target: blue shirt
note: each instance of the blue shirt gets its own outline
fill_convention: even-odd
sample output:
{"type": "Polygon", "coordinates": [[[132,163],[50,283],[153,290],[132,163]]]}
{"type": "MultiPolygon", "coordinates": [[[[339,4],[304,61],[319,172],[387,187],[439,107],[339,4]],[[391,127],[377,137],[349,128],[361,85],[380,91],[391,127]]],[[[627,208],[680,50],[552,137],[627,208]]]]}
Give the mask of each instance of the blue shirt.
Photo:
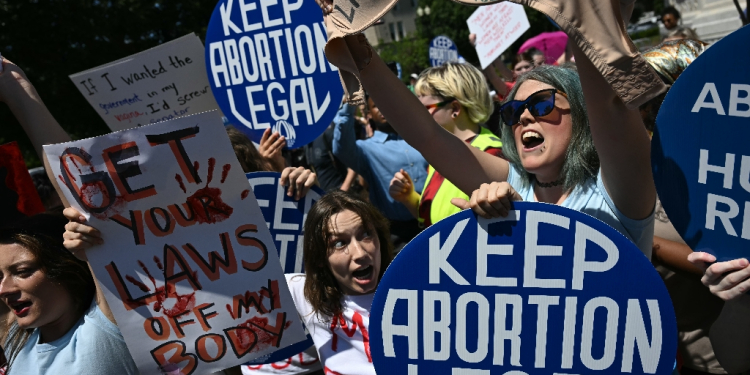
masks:
{"type": "Polygon", "coordinates": [[[13,361],[10,371],[12,375],[55,375],[62,374],[91,375],[114,374],[123,375],[138,374],[137,368],[129,353],[124,340],[117,326],[108,320],[99,308],[94,299],[89,309],[69,331],[62,337],[51,342],[39,343],[39,329],[35,329],[24,346],[13,361]]]}
{"type": "Polygon", "coordinates": [[[428,163],[417,150],[410,146],[398,134],[375,131],[373,137],[363,140],[356,140],[354,125],[354,107],[344,103],[334,119],[335,128],[333,142],[333,152],[336,157],[366,180],[369,186],[369,198],[372,204],[389,220],[405,221],[415,219],[404,205],[394,200],[388,193],[390,182],[395,174],[402,168],[411,176],[416,192],[421,193],[427,174],[428,163]]]}
{"type": "MultiPolygon", "coordinates": [[[[650,261],[651,258],[653,237],[654,231],[654,210],[647,218],[640,220],[631,219],[624,215],[615,205],[604,186],[601,177],[601,173],[598,173],[596,179],[589,179],[584,184],[576,186],[571,193],[563,202],[561,206],[585,213],[602,221],[615,229],[635,244],[650,261]]],[[[518,193],[524,201],[535,202],[533,184],[524,188],[521,176],[516,172],[515,168],[511,167],[509,173],[507,181],[518,193]]]]}

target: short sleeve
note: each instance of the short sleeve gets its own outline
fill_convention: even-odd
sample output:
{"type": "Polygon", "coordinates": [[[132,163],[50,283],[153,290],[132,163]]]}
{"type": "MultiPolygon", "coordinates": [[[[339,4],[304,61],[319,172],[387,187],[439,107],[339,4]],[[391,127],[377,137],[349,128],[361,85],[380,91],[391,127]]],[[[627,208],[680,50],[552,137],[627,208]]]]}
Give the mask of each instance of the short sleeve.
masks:
{"type": "Polygon", "coordinates": [[[118,327],[109,321],[94,301],[84,317],[85,322],[76,333],[75,345],[76,361],[74,366],[79,368],[73,373],[124,374],[139,374],[136,366],[128,350],[123,337],[118,327]]]}
{"type": "Polygon", "coordinates": [[[639,220],[632,219],[626,216],[618,209],[609,195],[604,185],[601,176],[601,172],[597,176],[597,188],[604,199],[606,203],[624,228],[630,238],[649,260],[651,259],[654,229],[654,214],[655,210],[653,209],[649,216],[643,219],[639,220]]]}
{"type": "Polygon", "coordinates": [[[301,273],[295,273],[291,274],[285,274],[288,286],[298,312],[301,317],[308,317],[312,311],[312,307],[306,299],[304,293],[304,286],[306,279],[306,275],[301,273]]]}

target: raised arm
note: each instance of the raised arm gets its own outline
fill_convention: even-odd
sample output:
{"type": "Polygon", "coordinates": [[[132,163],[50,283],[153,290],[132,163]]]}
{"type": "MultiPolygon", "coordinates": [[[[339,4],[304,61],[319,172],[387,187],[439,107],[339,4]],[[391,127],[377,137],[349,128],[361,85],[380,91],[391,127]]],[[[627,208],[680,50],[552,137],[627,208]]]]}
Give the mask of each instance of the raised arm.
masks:
{"type": "Polygon", "coordinates": [[[600,159],[602,180],[617,209],[631,219],[642,219],[648,217],[654,210],[656,197],[656,193],[650,166],[650,141],[639,112],[635,110],[628,110],[592,63],[577,46],[573,47],[588,114],[592,136],[600,159]]]}
{"type": "Polygon", "coordinates": [[[332,144],[332,151],[334,155],[350,169],[354,170],[357,174],[363,174],[367,164],[366,157],[361,148],[357,145],[355,131],[354,127],[355,123],[354,113],[356,109],[355,106],[344,103],[334,119],[334,132],[332,144]]]}
{"type": "MultiPolygon", "coordinates": [[[[20,68],[8,60],[0,57],[0,64],[2,64],[2,71],[0,75],[0,101],[5,102],[19,122],[32,143],[37,154],[42,161],[51,181],[54,181],[54,176],[50,172],[50,167],[48,161],[44,156],[42,145],[71,141],[70,137],[62,128],[49,111],[42,101],[34,87],[20,68]]],[[[65,206],[69,205],[55,183],[55,188],[65,206]]]]}
{"type": "MultiPolygon", "coordinates": [[[[79,259],[88,263],[85,250],[93,246],[102,244],[101,234],[96,228],[86,225],[86,218],[75,209],[70,206],[63,211],[64,216],[70,221],[65,227],[66,231],[63,235],[64,241],[64,246],[79,259]]],[[[95,281],[96,289],[96,293],[95,297],[97,305],[102,312],[112,323],[116,324],[114,316],[105,298],[100,284],[89,263],[89,268],[95,281]]]]}
{"type": "MultiPolygon", "coordinates": [[[[482,70],[483,73],[486,79],[491,83],[499,97],[503,98],[506,97],[509,91],[504,81],[513,81],[513,72],[508,69],[502,62],[502,58],[498,57],[488,66],[482,70]],[[502,78],[497,74],[497,70],[499,70],[502,76],[502,78]]],[[[476,46],[476,41],[477,35],[472,32],[469,36],[469,40],[472,46],[476,46]]]]}
{"type": "Polygon", "coordinates": [[[43,157],[42,145],[71,141],[70,136],[65,132],[46,107],[34,87],[20,68],[6,59],[2,59],[2,73],[0,73],[0,100],[6,103],[30,139],[41,161],[43,157]]]}
{"type": "Polygon", "coordinates": [[[436,123],[422,104],[398,79],[389,69],[376,53],[372,52],[372,58],[368,66],[360,72],[360,79],[365,88],[393,128],[413,147],[418,150],[433,167],[465,193],[469,195],[483,183],[507,180],[509,165],[506,161],[491,155],[469,145],[442,128],[436,123]]]}
{"type": "Polygon", "coordinates": [[[504,80],[499,76],[497,74],[496,69],[494,63],[488,66],[484,69],[482,71],[486,79],[491,83],[497,94],[500,98],[505,98],[509,92],[504,80]]]}

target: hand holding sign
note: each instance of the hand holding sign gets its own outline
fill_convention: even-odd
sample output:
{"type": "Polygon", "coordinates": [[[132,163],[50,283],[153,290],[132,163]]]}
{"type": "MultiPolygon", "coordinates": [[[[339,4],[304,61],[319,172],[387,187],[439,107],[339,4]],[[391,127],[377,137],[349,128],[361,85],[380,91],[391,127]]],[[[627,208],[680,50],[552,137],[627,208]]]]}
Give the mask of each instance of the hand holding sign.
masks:
{"type": "Polygon", "coordinates": [[[304,222],[311,207],[325,192],[314,186],[315,175],[303,169],[290,167],[285,169],[283,174],[271,172],[258,172],[245,174],[259,205],[278,250],[284,273],[297,273],[304,272],[302,261],[302,249],[304,237],[304,222]],[[297,181],[296,185],[290,182],[297,181]],[[298,189],[301,186],[305,188],[298,189]]]}
{"type": "Polygon", "coordinates": [[[480,188],[473,192],[469,202],[459,198],[453,198],[450,202],[462,209],[467,209],[471,208],[475,214],[487,219],[502,217],[507,217],[512,208],[512,201],[522,201],[522,198],[508,182],[491,182],[493,183],[480,185],[480,188]]]}
{"type": "Polygon", "coordinates": [[[750,262],[746,259],[742,258],[724,262],[716,262],[716,257],[710,254],[702,252],[695,252],[688,255],[688,260],[695,265],[706,272],[700,281],[715,295],[725,301],[733,300],[745,295],[750,288],[750,262]]]}
{"type": "Polygon", "coordinates": [[[282,154],[282,150],[286,145],[286,139],[279,132],[273,131],[269,128],[264,131],[259,144],[258,151],[263,159],[270,163],[274,171],[281,171],[285,168],[286,162],[282,154]]]}
{"type": "Polygon", "coordinates": [[[75,209],[65,211],[73,222],[66,226],[66,245],[72,249],[90,248],[86,255],[122,332],[129,350],[142,374],[155,374],[164,371],[180,371],[185,374],[211,372],[235,365],[301,341],[304,337],[273,243],[258,206],[247,185],[218,114],[214,111],[149,126],[70,143],[44,146],[56,180],[75,209]],[[97,249],[99,233],[106,244],[97,249]]]}
{"type": "Polygon", "coordinates": [[[585,214],[558,206],[538,203],[516,202],[506,218],[478,219],[469,210],[458,213],[426,229],[404,248],[383,276],[373,302],[370,330],[372,356],[376,371],[394,374],[529,374],[538,375],[595,373],[668,374],[672,372],[677,343],[676,323],[671,301],[662,281],[650,263],[633,244],[611,227],[585,214]]]}

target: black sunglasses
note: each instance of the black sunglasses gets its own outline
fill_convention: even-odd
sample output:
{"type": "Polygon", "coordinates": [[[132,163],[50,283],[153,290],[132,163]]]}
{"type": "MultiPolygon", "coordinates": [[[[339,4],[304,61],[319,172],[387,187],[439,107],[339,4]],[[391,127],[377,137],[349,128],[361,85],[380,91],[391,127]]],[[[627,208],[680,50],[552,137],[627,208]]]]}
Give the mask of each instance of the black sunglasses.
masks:
{"type": "Polygon", "coordinates": [[[507,102],[500,107],[500,112],[504,123],[510,127],[520,122],[520,117],[527,108],[533,117],[538,117],[548,115],[555,106],[555,93],[558,93],[567,98],[566,94],[556,89],[544,89],[531,94],[525,101],[514,100],[507,102]]]}

